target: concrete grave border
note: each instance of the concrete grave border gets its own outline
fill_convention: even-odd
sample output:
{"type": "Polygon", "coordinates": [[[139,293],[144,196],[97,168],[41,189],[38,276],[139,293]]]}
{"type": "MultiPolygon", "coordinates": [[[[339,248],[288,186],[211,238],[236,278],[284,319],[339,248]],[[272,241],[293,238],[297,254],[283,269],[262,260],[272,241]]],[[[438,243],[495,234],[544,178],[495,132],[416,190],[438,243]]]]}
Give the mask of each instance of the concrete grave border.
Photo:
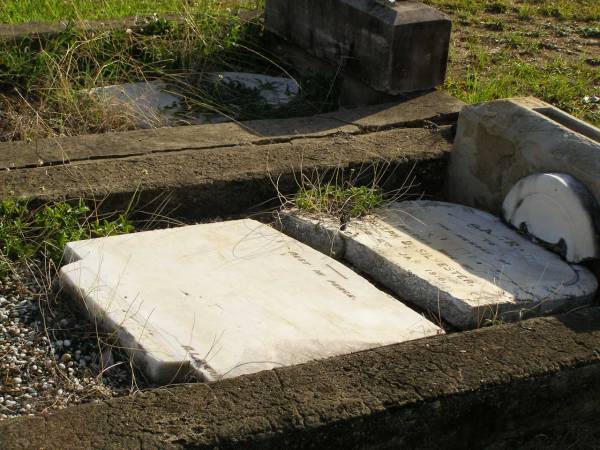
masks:
{"type": "Polygon", "coordinates": [[[165,128],[0,144],[0,198],[24,197],[38,203],[82,198],[101,205],[101,212],[125,211],[134,200],[141,209],[151,210],[158,202],[165,211],[174,211],[177,217],[194,219],[243,214],[256,209],[264,210],[278,204],[277,195],[297,192],[299,173],[321,173],[355,169],[362,170],[374,164],[386,164],[390,170],[389,184],[391,189],[399,188],[408,178],[416,178],[419,193],[435,194],[441,192],[448,155],[451,149],[451,128],[464,104],[445,94],[435,91],[409,100],[355,109],[346,109],[322,115],[299,118],[165,128]]]}
{"type": "MultiPolygon", "coordinates": [[[[228,448],[316,448],[481,447],[510,448],[527,441],[548,446],[540,432],[559,438],[575,425],[591,432],[600,427],[600,350],[600,308],[592,308],[562,316],[538,319],[392,346],[206,385],[187,385],[155,390],[131,397],[66,409],[41,417],[23,418],[0,422],[0,448],[228,448]]],[[[354,127],[353,132],[311,133],[311,119],[260,122],[267,129],[279,125],[277,135],[253,137],[259,141],[227,145],[201,144],[206,128],[186,127],[15,144],[24,157],[30,158],[46,147],[50,163],[40,166],[0,170],[0,199],[15,194],[43,201],[106,195],[106,210],[125,206],[136,193],[147,200],[168,191],[173,205],[190,204],[177,212],[194,219],[241,213],[273,196],[272,176],[281,175],[281,187],[294,191],[294,171],[301,167],[310,170],[357,167],[384,159],[398,167],[391,183],[401,183],[408,173],[415,174],[429,194],[441,190],[451,145],[445,137],[462,104],[457,101],[443,107],[431,97],[423,97],[410,108],[404,105],[348,110],[338,125],[354,127]],[[140,141],[139,154],[116,157],[111,152],[127,139],[140,141]],[[85,155],[64,161],[51,158],[56,148],[85,155]],[[163,152],[159,147],[179,133],[183,133],[173,148],[163,152]],[[143,143],[163,135],[153,151],[143,143]]]]}
{"type": "Polygon", "coordinates": [[[394,448],[527,448],[560,448],[564,433],[596,433],[600,424],[600,308],[595,307],[556,317],[527,320],[520,323],[425,339],[208,384],[182,385],[150,391],[130,397],[70,408],[41,417],[21,418],[0,423],[0,448],[20,449],[29,448],[120,448],[254,448],[258,449],[343,448],[379,449],[394,448]]]}

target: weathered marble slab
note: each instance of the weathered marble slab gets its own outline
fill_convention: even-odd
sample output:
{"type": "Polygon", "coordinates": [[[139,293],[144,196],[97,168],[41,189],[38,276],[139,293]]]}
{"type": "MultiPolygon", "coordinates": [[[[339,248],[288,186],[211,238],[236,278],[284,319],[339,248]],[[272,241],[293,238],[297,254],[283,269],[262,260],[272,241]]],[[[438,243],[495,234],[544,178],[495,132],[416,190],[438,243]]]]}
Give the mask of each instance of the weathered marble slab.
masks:
{"type": "Polygon", "coordinates": [[[397,300],[379,290],[344,265],[272,228],[251,219],[155,231],[69,243],[65,255],[70,264],[61,269],[60,278],[62,286],[75,297],[83,301],[92,319],[117,332],[121,345],[135,355],[137,364],[157,383],[168,383],[192,371],[201,379],[210,381],[313,360],[442,333],[441,329],[397,300]]]}
{"type": "Polygon", "coordinates": [[[575,307],[592,301],[597,288],[597,280],[586,268],[567,264],[557,255],[531,242],[490,214],[471,208],[443,202],[415,201],[393,204],[364,219],[351,221],[343,232],[339,230],[339,223],[290,214],[283,215],[282,222],[285,231],[319,249],[344,259],[362,271],[370,275],[404,299],[441,316],[446,321],[461,329],[482,325],[486,319],[512,320],[527,315],[548,313],[575,307]]]}

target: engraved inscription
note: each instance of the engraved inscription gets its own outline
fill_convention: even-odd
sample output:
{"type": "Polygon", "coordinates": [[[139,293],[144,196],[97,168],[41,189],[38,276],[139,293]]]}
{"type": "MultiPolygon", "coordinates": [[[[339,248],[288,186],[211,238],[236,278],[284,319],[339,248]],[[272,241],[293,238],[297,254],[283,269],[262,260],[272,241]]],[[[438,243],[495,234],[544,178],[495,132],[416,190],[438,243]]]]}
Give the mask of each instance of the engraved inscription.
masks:
{"type": "MultiPolygon", "coordinates": [[[[356,299],[356,296],[338,282],[332,279],[324,272],[320,269],[316,268],[312,268],[312,272],[320,276],[325,278],[328,283],[342,293],[347,297],[353,300],[356,299]]],[[[294,251],[289,251],[289,254],[295,259],[300,262],[304,265],[312,267],[312,264],[298,253],[294,251]]],[[[336,270],[328,264],[326,266],[329,270],[337,275],[343,279],[347,279],[343,274],[336,270]]]]}

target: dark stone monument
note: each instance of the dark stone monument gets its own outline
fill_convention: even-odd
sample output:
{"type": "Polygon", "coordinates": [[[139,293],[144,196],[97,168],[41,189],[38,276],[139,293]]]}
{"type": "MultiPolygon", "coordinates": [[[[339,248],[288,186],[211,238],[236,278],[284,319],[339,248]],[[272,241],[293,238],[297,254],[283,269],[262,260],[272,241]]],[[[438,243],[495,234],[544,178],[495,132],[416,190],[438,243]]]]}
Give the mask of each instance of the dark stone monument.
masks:
{"type": "Polygon", "coordinates": [[[266,28],[270,31],[339,69],[341,73],[348,74],[362,81],[376,91],[392,95],[431,89],[443,83],[445,78],[451,30],[451,23],[448,17],[429,6],[410,0],[392,2],[387,0],[267,0],[265,12],[266,28]]]}

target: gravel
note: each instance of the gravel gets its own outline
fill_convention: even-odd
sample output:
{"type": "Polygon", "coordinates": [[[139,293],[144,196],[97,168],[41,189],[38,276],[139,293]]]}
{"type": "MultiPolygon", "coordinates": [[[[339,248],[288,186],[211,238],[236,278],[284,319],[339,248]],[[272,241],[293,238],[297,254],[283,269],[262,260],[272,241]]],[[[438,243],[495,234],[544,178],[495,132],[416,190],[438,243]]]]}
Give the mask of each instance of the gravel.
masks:
{"type": "Polygon", "coordinates": [[[127,395],[147,385],[139,384],[139,374],[132,373],[129,362],[107,344],[107,336],[97,333],[92,324],[74,310],[67,299],[59,297],[55,299],[44,278],[35,277],[27,267],[15,267],[14,273],[0,280],[0,420],[18,416],[43,414],[48,411],[86,402],[97,402],[114,396],[127,395]],[[111,367],[103,366],[103,360],[112,362],[111,367]]]}

